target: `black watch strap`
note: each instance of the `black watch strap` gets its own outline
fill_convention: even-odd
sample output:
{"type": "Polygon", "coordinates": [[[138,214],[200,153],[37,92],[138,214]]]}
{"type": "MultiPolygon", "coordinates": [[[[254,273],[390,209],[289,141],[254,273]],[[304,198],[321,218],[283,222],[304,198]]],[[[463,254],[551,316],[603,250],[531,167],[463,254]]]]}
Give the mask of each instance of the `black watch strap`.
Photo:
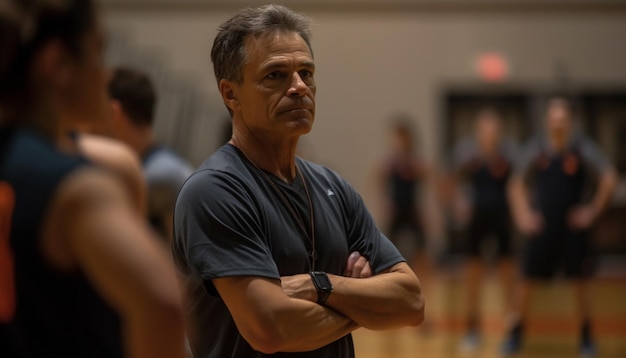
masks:
{"type": "Polygon", "coordinates": [[[316,288],[318,297],[317,304],[324,305],[333,290],[332,284],[326,273],[318,271],[314,271],[310,273],[313,283],[316,288]]]}

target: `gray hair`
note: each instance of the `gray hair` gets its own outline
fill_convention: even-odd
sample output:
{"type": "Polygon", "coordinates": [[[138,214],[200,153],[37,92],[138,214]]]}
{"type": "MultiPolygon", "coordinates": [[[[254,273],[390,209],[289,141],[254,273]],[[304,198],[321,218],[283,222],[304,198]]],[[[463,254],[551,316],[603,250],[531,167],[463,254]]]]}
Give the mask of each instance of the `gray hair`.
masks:
{"type": "Polygon", "coordinates": [[[295,32],[305,41],[312,53],[310,42],[310,20],[305,16],[280,5],[271,4],[255,8],[243,8],[218,28],[218,33],[214,41],[211,54],[215,75],[218,85],[221,79],[225,79],[242,83],[243,79],[242,69],[246,61],[245,41],[248,36],[255,36],[278,31],[295,32]]]}

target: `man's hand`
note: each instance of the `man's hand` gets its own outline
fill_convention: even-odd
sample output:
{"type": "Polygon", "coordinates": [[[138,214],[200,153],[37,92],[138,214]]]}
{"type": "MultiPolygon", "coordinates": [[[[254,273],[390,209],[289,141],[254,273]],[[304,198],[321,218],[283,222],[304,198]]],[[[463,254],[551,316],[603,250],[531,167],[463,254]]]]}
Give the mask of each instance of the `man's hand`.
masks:
{"type": "Polygon", "coordinates": [[[368,260],[358,252],[355,251],[349,255],[346,267],[346,271],[344,273],[344,277],[359,278],[367,278],[372,276],[372,272],[370,264],[368,260]]]}
{"type": "Polygon", "coordinates": [[[528,210],[522,214],[518,216],[517,220],[517,224],[518,228],[522,234],[529,236],[533,236],[538,234],[542,231],[544,224],[543,216],[539,213],[532,210],[528,210]]]}
{"type": "Polygon", "coordinates": [[[597,216],[597,210],[590,205],[581,205],[573,207],[568,214],[568,219],[567,217],[569,227],[574,230],[584,230],[590,228],[597,216]]]}

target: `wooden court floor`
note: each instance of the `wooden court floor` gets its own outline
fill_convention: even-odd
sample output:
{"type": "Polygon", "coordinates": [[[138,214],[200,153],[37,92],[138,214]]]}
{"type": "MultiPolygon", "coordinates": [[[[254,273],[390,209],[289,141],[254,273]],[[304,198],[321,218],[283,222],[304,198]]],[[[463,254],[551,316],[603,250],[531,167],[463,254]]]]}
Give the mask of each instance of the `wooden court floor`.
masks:
{"type": "MultiPolygon", "coordinates": [[[[483,358],[500,357],[499,347],[503,339],[505,318],[500,288],[495,278],[486,277],[483,287],[482,307],[483,315],[483,334],[482,343],[477,351],[471,353],[463,352],[460,348],[460,341],[464,332],[464,290],[462,281],[455,275],[431,274],[423,283],[426,301],[426,323],[418,328],[407,328],[395,331],[377,332],[360,329],[353,333],[357,358],[401,358],[426,357],[431,358],[478,357],[483,358]]],[[[578,330],[574,317],[575,308],[570,286],[566,282],[558,281],[540,286],[533,296],[531,308],[532,316],[527,324],[527,334],[522,352],[514,357],[527,358],[537,358],[552,357],[562,358],[577,357],[578,330]]],[[[591,284],[593,291],[592,305],[594,314],[593,325],[598,348],[598,358],[626,358],[626,277],[616,278],[598,278],[591,284]]]]}

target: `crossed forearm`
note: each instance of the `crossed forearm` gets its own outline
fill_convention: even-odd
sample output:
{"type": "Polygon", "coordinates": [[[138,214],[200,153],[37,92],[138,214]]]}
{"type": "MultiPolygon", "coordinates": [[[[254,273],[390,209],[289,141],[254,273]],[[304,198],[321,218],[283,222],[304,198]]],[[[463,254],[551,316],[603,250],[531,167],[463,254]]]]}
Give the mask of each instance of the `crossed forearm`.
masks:
{"type": "Polygon", "coordinates": [[[333,291],[325,305],[330,307],[345,315],[361,326],[375,330],[396,328],[406,326],[414,326],[420,324],[424,317],[424,302],[418,280],[411,272],[397,271],[382,274],[368,278],[362,279],[349,278],[340,276],[330,276],[333,284],[333,291]]]}
{"type": "MultiPolygon", "coordinates": [[[[347,317],[327,307],[322,306],[303,298],[288,294],[285,286],[281,287],[277,280],[257,277],[236,276],[212,280],[232,315],[236,325],[242,335],[255,350],[265,353],[310,351],[324,346],[346,335],[359,326],[347,317]]],[[[299,283],[294,281],[292,276],[282,281],[293,282],[295,288],[299,283]]]]}
{"type": "Polygon", "coordinates": [[[292,298],[290,304],[285,309],[277,313],[276,322],[280,322],[278,334],[279,339],[275,341],[276,345],[269,352],[275,351],[288,352],[297,352],[313,350],[324,346],[348,334],[359,327],[356,323],[347,317],[327,307],[324,307],[312,302],[296,298],[292,298]]]}
{"type": "MultiPolygon", "coordinates": [[[[422,322],[424,314],[424,303],[418,279],[406,264],[402,263],[386,272],[373,277],[365,278],[355,278],[332,275],[328,275],[333,285],[333,292],[325,304],[329,308],[347,317],[358,325],[371,329],[387,329],[411,325],[416,325],[422,322]]],[[[282,277],[284,291],[289,297],[316,302],[317,294],[308,274],[282,277]]]]}

